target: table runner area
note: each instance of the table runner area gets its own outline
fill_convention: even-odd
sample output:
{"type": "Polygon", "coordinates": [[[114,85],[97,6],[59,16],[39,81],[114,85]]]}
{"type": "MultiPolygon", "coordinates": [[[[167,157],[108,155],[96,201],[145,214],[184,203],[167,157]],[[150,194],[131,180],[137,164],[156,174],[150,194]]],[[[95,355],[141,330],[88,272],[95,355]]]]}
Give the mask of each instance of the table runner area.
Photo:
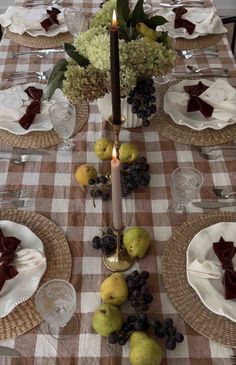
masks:
{"type": "MultiPolygon", "coordinates": [[[[103,202],[97,198],[95,209],[88,188],[84,189],[77,184],[74,175],[76,168],[82,163],[92,163],[100,173],[105,173],[109,167],[109,160],[106,164],[98,159],[93,151],[93,145],[98,138],[105,136],[112,139],[113,135],[109,125],[103,121],[95,102],[90,105],[88,123],[73,139],[76,144],[76,151],[66,156],[58,154],[56,146],[49,148],[50,156],[32,156],[31,160],[21,166],[8,161],[0,161],[0,190],[14,189],[22,186],[31,187],[35,201],[27,210],[39,213],[49,218],[62,229],[69,243],[72,256],[72,276],[71,281],[77,292],[77,305],[76,312],[79,317],[79,334],[65,342],[57,341],[48,335],[43,335],[38,327],[14,339],[3,341],[0,344],[16,348],[22,355],[22,364],[27,365],[129,365],[128,353],[130,346],[109,345],[107,339],[96,334],[91,326],[92,314],[100,303],[99,288],[101,282],[111,273],[103,266],[100,252],[92,248],[91,239],[100,232],[99,228],[110,225],[111,215],[111,201],[103,202]]],[[[151,179],[150,186],[123,199],[123,217],[127,227],[135,225],[142,226],[151,233],[151,246],[146,256],[132,267],[150,272],[149,285],[154,298],[149,311],[150,315],[161,319],[172,317],[177,328],[185,337],[184,343],[178,345],[176,351],[165,351],[163,342],[158,340],[163,346],[164,357],[160,365],[233,365],[230,357],[235,351],[207,339],[199,334],[183,321],[170,301],[165,290],[161,273],[161,258],[163,251],[175,228],[188,219],[203,213],[202,209],[189,204],[187,208],[187,214],[180,218],[166,211],[171,201],[170,182],[172,171],[179,166],[195,167],[204,174],[204,184],[198,199],[215,199],[212,190],[213,186],[226,187],[230,190],[236,190],[235,158],[227,156],[227,151],[223,157],[213,161],[204,160],[200,155],[198,147],[181,144],[164,138],[150,127],[121,131],[121,142],[134,142],[138,147],[140,157],[145,155],[150,166],[151,179]]],[[[10,58],[10,52],[27,49],[12,42],[4,35],[0,45],[0,67],[1,87],[9,86],[4,79],[8,72],[19,71],[45,71],[64,55],[51,55],[41,59],[31,56],[22,56],[17,59],[10,58]]],[[[187,64],[195,64],[201,67],[206,65],[227,67],[230,71],[230,82],[236,88],[236,68],[228,42],[225,36],[214,46],[219,52],[220,58],[208,58],[204,57],[186,60],[177,59],[177,69],[185,72],[187,64]]],[[[86,15],[91,16],[99,9],[99,2],[91,1],[75,1],[74,3],[82,7],[86,15]]],[[[132,312],[132,308],[127,306],[122,310],[126,315],[132,312]]],[[[66,6],[73,3],[65,0],[66,6]]],[[[234,207],[223,210],[234,211],[234,207]]],[[[1,142],[0,147],[6,146],[1,142]]]]}

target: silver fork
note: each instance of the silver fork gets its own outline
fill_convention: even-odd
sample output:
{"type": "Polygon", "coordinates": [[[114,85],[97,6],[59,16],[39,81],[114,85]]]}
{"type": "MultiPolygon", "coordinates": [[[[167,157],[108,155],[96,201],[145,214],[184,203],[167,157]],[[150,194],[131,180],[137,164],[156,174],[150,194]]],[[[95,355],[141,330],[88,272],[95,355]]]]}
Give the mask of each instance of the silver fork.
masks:
{"type": "Polygon", "coordinates": [[[8,160],[12,161],[16,164],[19,165],[23,164],[28,161],[30,160],[30,155],[15,155],[14,157],[6,156],[0,154],[0,160],[8,160]]]}
{"type": "Polygon", "coordinates": [[[37,78],[41,80],[47,80],[51,72],[51,70],[46,70],[48,71],[38,71],[20,72],[16,72],[7,74],[7,79],[8,81],[20,79],[25,78],[37,78]]]}
{"type": "Polygon", "coordinates": [[[15,198],[25,198],[30,196],[31,194],[31,193],[30,189],[24,188],[23,188],[19,190],[10,190],[0,191],[0,199],[15,198]]]}
{"type": "Polygon", "coordinates": [[[4,207],[6,205],[10,207],[14,207],[19,208],[27,207],[31,205],[33,201],[33,199],[9,199],[7,200],[0,200],[0,205],[2,205],[4,207]]]}
{"type": "Polygon", "coordinates": [[[217,51],[208,49],[210,50],[204,49],[206,50],[178,50],[176,51],[179,56],[186,59],[189,59],[193,57],[200,57],[204,56],[209,57],[218,57],[219,55],[217,51]]]}

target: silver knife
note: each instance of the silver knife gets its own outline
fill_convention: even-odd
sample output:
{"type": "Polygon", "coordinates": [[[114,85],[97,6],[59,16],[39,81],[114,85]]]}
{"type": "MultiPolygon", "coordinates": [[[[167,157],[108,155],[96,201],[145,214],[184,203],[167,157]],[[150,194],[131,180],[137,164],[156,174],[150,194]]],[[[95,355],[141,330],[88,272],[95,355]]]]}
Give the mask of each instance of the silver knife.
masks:
{"type": "Polygon", "coordinates": [[[50,152],[45,150],[38,149],[24,149],[18,148],[20,149],[6,150],[0,149],[0,155],[11,154],[19,156],[20,155],[50,155],[50,152]]]}
{"type": "Polygon", "coordinates": [[[14,349],[4,346],[0,346],[0,356],[9,357],[21,357],[21,356],[20,352],[14,349]]]}
{"type": "Polygon", "coordinates": [[[203,7],[205,6],[201,3],[197,2],[195,3],[188,3],[178,4],[162,3],[159,4],[160,7],[173,8],[186,7],[184,8],[189,7],[203,7]]]}
{"type": "Polygon", "coordinates": [[[198,77],[216,77],[214,76],[223,77],[230,77],[230,76],[229,72],[213,72],[209,73],[205,72],[206,73],[201,72],[197,73],[193,72],[173,72],[172,75],[177,78],[186,78],[191,77],[189,78],[198,77]]]}
{"type": "Polygon", "coordinates": [[[48,48],[48,49],[33,50],[25,51],[13,52],[10,54],[13,58],[15,56],[26,55],[36,55],[54,53],[58,53],[65,52],[65,50],[61,48],[59,49],[48,48]]]}
{"type": "Polygon", "coordinates": [[[213,201],[215,202],[192,202],[193,205],[197,207],[204,208],[213,209],[227,207],[236,206],[236,202],[217,202],[213,201]]]}

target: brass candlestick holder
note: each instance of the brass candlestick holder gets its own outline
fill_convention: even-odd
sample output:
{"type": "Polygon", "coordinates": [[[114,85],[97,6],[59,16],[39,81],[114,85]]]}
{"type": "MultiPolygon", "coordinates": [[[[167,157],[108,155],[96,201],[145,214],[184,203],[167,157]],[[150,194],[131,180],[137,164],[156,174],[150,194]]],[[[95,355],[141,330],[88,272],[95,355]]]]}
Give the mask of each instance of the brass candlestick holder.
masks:
{"type": "Polygon", "coordinates": [[[119,158],[119,154],[120,142],[119,136],[122,125],[125,123],[126,119],[124,116],[121,116],[121,123],[119,124],[113,124],[113,119],[111,115],[108,120],[109,124],[112,126],[114,133],[115,136],[114,141],[114,145],[116,150],[117,156],[117,158],[119,158]]]}
{"type": "Polygon", "coordinates": [[[103,254],[103,262],[104,264],[110,271],[115,272],[120,272],[125,271],[132,267],[134,263],[134,259],[129,256],[126,250],[123,245],[123,228],[120,230],[116,230],[112,227],[111,229],[116,237],[116,250],[114,253],[110,254],[103,254]]]}

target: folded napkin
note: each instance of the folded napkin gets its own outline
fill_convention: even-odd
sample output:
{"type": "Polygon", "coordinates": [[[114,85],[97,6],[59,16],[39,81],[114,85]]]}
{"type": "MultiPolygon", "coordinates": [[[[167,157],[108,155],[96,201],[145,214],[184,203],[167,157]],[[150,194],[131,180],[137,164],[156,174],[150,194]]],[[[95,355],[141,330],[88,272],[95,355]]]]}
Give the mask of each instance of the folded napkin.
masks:
{"type": "Polygon", "coordinates": [[[58,25],[60,24],[57,18],[58,14],[62,13],[61,12],[60,10],[54,7],[53,6],[51,10],[47,10],[47,14],[50,16],[48,18],[44,20],[40,23],[41,25],[44,29],[47,32],[50,27],[55,24],[58,25]]]}
{"type": "Polygon", "coordinates": [[[193,274],[195,276],[206,279],[219,279],[223,276],[223,272],[221,266],[218,262],[214,261],[203,260],[199,259],[196,259],[192,261],[192,262],[188,267],[187,269],[189,273],[193,274]]]}
{"type": "Polygon", "coordinates": [[[21,35],[29,30],[43,30],[41,23],[49,18],[56,19],[53,23],[59,25],[65,24],[65,20],[63,14],[59,9],[63,8],[59,6],[50,7],[46,6],[40,6],[33,8],[29,8],[18,6],[11,6],[7,8],[6,12],[0,15],[0,24],[4,27],[8,27],[11,32],[20,34],[21,35]],[[56,12],[51,9],[56,9],[59,11],[58,16],[50,15],[47,11],[54,13],[56,12]]]}
{"type": "Polygon", "coordinates": [[[12,262],[14,260],[15,256],[15,251],[21,241],[15,237],[5,237],[1,229],[0,232],[0,252],[2,253],[0,257],[0,292],[6,280],[9,280],[15,277],[18,273],[18,272],[16,268],[12,262]]]}
{"type": "Polygon", "coordinates": [[[20,272],[34,269],[40,266],[45,264],[46,260],[45,256],[42,253],[35,249],[30,249],[26,248],[28,249],[23,249],[17,252],[13,261],[13,263],[15,266],[18,272],[20,272]]]}
{"type": "Polygon", "coordinates": [[[25,113],[19,121],[20,125],[25,129],[29,129],[35,118],[36,114],[39,114],[41,110],[41,98],[43,94],[43,93],[42,89],[38,89],[32,86],[29,86],[25,91],[27,95],[33,99],[33,100],[30,105],[26,108],[26,112],[25,113]]]}
{"type": "Polygon", "coordinates": [[[185,28],[190,35],[192,34],[196,26],[195,24],[190,21],[186,19],[182,18],[182,15],[188,12],[188,10],[187,9],[183,7],[178,7],[180,8],[175,8],[172,10],[175,14],[174,28],[181,28],[181,27],[185,28]]]}
{"type": "Polygon", "coordinates": [[[214,107],[214,111],[212,117],[226,122],[231,119],[236,117],[236,90],[230,85],[228,81],[222,79],[218,79],[207,89],[200,95],[200,99],[206,102],[214,107]]]}
{"type": "Polygon", "coordinates": [[[219,241],[213,243],[213,249],[216,255],[220,261],[222,265],[222,269],[224,270],[224,273],[222,281],[224,288],[224,293],[225,299],[236,299],[236,271],[234,271],[233,261],[232,260],[236,252],[236,247],[235,247],[233,242],[231,241],[225,241],[222,236],[219,241]]]}
{"type": "Polygon", "coordinates": [[[187,112],[191,112],[200,111],[206,118],[211,117],[214,109],[213,107],[204,101],[199,97],[204,91],[208,89],[208,86],[204,85],[201,81],[196,85],[186,86],[184,86],[184,90],[190,95],[187,107],[187,112]]]}

